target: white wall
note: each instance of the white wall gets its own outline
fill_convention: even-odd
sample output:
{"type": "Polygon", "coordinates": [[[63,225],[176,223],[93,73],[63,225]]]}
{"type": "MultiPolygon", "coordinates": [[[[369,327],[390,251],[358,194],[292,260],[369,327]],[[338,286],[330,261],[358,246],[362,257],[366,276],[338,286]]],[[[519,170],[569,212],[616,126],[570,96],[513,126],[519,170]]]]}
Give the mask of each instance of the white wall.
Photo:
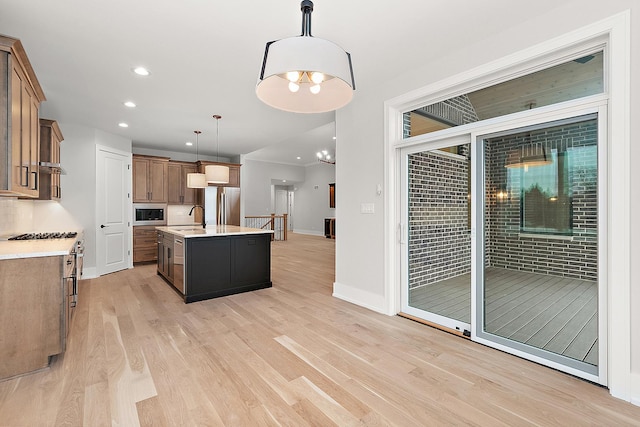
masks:
{"type": "MultiPolygon", "coordinates": [[[[632,53],[630,74],[634,79],[631,94],[631,117],[637,117],[640,112],[640,97],[638,93],[640,50],[640,4],[633,0],[611,0],[606,2],[567,0],[550,10],[541,10],[539,16],[529,16],[523,19],[514,8],[502,11],[505,21],[512,23],[497,37],[483,37],[481,25],[471,30],[467,43],[439,58],[424,54],[424,66],[409,70],[391,81],[380,82],[376,93],[368,95],[356,92],[354,99],[349,105],[337,111],[336,118],[339,162],[336,167],[338,238],[336,242],[336,282],[334,288],[335,295],[384,313],[389,295],[385,295],[384,242],[384,198],[389,189],[384,188],[382,198],[375,194],[376,184],[385,182],[384,152],[383,105],[385,101],[460,73],[611,16],[627,9],[631,9],[632,53]],[[374,203],[375,213],[371,215],[360,213],[360,203],[374,203]],[[362,162],[362,153],[367,153],[367,162],[362,162]]],[[[630,340],[632,376],[627,380],[632,393],[625,397],[640,405],[640,263],[631,262],[631,291],[632,319],[630,340]]],[[[630,260],[640,260],[640,223],[633,221],[629,232],[631,237],[630,260]]],[[[635,218],[640,210],[640,186],[632,184],[629,197],[629,216],[635,218]]],[[[630,131],[632,142],[640,141],[640,121],[633,120],[630,131]]],[[[640,168],[632,168],[630,183],[640,183],[640,168]]],[[[633,143],[631,149],[635,159],[640,157],[640,144],[633,143]]],[[[628,347],[612,351],[629,351],[628,347]]]]}
{"type": "Polygon", "coordinates": [[[243,209],[243,215],[257,216],[268,215],[272,213],[273,207],[271,201],[272,187],[272,181],[277,181],[284,185],[303,182],[305,178],[305,172],[304,167],[251,160],[244,159],[241,169],[241,194],[243,209]],[[286,183],[281,182],[286,179],[286,183]]]}
{"type": "Polygon", "coordinates": [[[61,144],[61,165],[65,173],[61,178],[62,195],[60,203],[76,220],[84,231],[85,254],[84,261],[84,277],[91,277],[96,275],[96,232],[97,228],[95,223],[96,211],[96,145],[101,145],[127,152],[131,152],[131,140],[83,126],[65,123],[58,123],[65,140],[61,144]]]}
{"type": "MultiPolygon", "coordinates": [[[[295,186],[298,189],[294,191],[294,232],[316,235],[324,235],[324,218],[335,217],[335,209],[329,207],[329,183],[335,183],[335,166],[329,164],[319,163],[305,167],[305,181],[295,186]]],[[[338,187],[335,191],[340,191],[338,187]]],[[[338,225],[336,222],[336,230],[338,225]]]]}

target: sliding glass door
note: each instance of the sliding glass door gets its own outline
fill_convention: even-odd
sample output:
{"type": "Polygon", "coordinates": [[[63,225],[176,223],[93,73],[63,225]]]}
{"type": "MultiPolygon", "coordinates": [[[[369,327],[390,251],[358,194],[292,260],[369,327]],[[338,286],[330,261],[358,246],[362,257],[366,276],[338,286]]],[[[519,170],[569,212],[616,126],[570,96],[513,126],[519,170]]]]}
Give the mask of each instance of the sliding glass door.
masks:
{"type": "Polygon", "coordinates": [[[470,333],[471,310],[471,275],[470,204],[470,146],[468,137],[442,141],[435,145],[405,150],[403,157],[406,174],[405,202],[406,210],[406,243],[405,260],[407,279],[402,295],[403,312],[467,335],[470,333]]]}
{"type": "Polygon", "coordinates": [[[542,123],[527,124],[477,136],[472,144],[470,134],[402,148],[401,152],[403,181],[401,225],[403,270],[402,312],[512,353],[597,381],[600,362],[600,312],[604,309],[600,282],[601,194],[598,135],[603,134],[595,112],[542,123]]]}
{"type": "Polygon", "coordinates": [[[598,374],[598,285],[599,273],[598,250],[599,199],[598,182],[598,118],[593,114],[482,137],[482,151],[484,159],[482,261],[479,265],[477,293],[480,306],[478,312],[479,335],[495,343],[589,373],[598,374]]]}

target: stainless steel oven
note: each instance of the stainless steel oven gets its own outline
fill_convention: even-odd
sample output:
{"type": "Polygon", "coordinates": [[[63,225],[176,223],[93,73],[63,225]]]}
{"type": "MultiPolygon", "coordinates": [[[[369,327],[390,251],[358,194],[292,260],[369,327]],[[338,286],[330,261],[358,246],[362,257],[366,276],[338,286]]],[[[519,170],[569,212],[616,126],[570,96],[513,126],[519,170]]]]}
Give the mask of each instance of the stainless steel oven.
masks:
{"type": "Polygon", "coordinates": [[[133,226],[148,225],[162,226],[167,224],[167,204],[162,204],[138,203],[133,203],[133,226]]]}

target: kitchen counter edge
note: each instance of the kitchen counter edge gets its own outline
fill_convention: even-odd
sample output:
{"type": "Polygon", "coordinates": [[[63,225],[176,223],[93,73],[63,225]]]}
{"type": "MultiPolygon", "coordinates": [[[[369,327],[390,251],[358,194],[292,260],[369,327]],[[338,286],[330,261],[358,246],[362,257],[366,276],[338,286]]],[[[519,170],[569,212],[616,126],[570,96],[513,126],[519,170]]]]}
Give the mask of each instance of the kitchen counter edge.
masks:
{"type": "Polygon", "coordinates": [[[22,240],[0,241],[0,260],[42,257],[53,256],[68,255],[75,245],[77,238],[67,238],[63,239],[39,240],[22,240]]]}
{"type": "Polygon", "coordinates": [[[156,227],[157,230],[186,238],[213,237],[258,234],[273,234],[273,230],[266,230],[239,226],[225,225],[219,225],[217,226],[208,226],[206,229],[196,226],[186,229],[182,226],[172,227],[174,226],[160,226],[156,227]]]}

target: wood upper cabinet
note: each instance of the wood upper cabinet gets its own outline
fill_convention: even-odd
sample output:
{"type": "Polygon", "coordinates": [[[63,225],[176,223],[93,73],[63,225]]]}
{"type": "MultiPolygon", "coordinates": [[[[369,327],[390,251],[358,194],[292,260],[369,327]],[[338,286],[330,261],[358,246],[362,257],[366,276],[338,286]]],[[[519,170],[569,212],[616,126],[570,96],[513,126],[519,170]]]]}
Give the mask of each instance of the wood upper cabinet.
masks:
{"type": "Polygon", "coordinates": [[[23,197],[34,198],[39,197],[39,110],[41,102],[46,99],[20,41],[10,37],[0,36],[0,112],[0,129],[11,129],[11,132],[3,132],[0,136],[0,166],[8,172],[0,175],[0,194],[23,197]]]}
{"type": "Polygon", "coordinates": [[[227,187],[240,187],[240,169],[241,165],[237,164],[217,162],[203,161],[198,161],[197,164],[198,164],[199,172],[204,173],[206,165],[223,165],[229,167],[229,183],[225,184],[211,184],[212,186],[227,187]]]}
{"type": "Polygon", "coordinates": [[[60,161],[60,146],[61,142],[64,138],[56,121],[45,119],[40,119],[40,184],[39,199],[44,200],[53,200],[61,198],[60,175],[60,171],[59,167],[60,161]]]}
{"type": "Polygon", "coordinates": [[[184,204],[191,205],[195,204],[196,198],[196,189],[191,188],[187,188],[187,174],[197,172],[197,165],[194,163],[170,161],[168,165],[168,204],[184,204]]]}
{"type": "Polygon", "coordinates": [[[137,155],[132,155],[133,168],[132,172],[133,178],[133,202],[164,203],[168,203],[168,164],[169,158],[161,157],[137,155]]]}

